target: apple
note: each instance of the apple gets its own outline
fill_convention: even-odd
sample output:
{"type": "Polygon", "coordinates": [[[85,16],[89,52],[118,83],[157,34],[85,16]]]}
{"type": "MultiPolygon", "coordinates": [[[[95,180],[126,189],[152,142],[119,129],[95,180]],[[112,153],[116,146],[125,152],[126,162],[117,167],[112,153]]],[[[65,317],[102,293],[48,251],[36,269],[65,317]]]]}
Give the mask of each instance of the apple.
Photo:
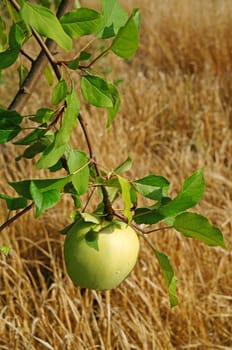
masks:
{"type": "Polygon", "coordinates": [[[108,221],[104,221],[100,223],[87,222],[80,220],[71,227],[67,234],[64,245],[64,252],[65,262],[68,274],[74,283],[80,287],[99,290],[107,290],[115,288],[130,274],[136,263],[139,251],[139,239],[137,234],[130,226],[123,222],[118,220],[108,221]]]}

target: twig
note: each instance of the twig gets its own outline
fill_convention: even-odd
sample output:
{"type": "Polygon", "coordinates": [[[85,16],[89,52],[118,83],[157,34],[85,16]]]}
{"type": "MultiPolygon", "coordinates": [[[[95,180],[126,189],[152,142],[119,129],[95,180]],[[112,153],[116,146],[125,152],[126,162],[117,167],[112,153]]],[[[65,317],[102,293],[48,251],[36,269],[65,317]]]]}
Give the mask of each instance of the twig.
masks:
{"type": "MultiPolygon", "coordinates": [[[[16,110],[20,113],[23,109],[40,79],[46,66],[47,66],[48,60],[43,48],[38,56],[34,61],[32,65],[31,69],[23,84],[19,90],[11,103],[8,108],[10,110],[16,110]]],[[[57,17],[61,17],[71,6],[74,0],[62,0],[60,4],[59,8],[57,12],[57,17]]],[[[46,48],[51,52],[55,50],[57,46],[55,42],[49,39],[45,41],[46,48]]],[[[20,8],[15,0],[11,0],[12,5],[20,8]]]]}
{"type": "Polygon", "coordinates": [[[34,202],[32,203],[28,206],[9,219],[4,223],[0,226],[0,232],[4,230],[4,229],[15,221],[20,217],[33,208],[34,204],[34,202]]]}
{"type": "MultiPolygon", "coordinates": [[[[142,235],[146,235],[151,233],[159,231],[163,231],[167,229],[173,228],[173,226],[167,226],[154,229],[147,231],[146,231],[141,228],[137,225],[137,224],[133,223],[128,224],[136,230],[139,231],[142,235]]],[[[126,223],[128,223],[128,220],[124,215],[120,214],[115,211],[114,212],[114,216],[118,217],[121,220],[126,223]]]]}
{"type": "MultiPolygon", "coordinates": [[[[93,162],[97,176],[100,176],[100,172],[94,155],[92,146],[89,135],[87,129],[86,125],[83,120],[82,115],[79,113],[78,119],[79,121],[84,134],[89,152],[89,155],[93,162]]],[[[114,214],[113,209],[110,202],[106,188],[102,185],[100,187],[102,192],[103,198],[104,207],[104,211],[106,215],[106,217],[110,222],[113,218],[114,214]]]]}

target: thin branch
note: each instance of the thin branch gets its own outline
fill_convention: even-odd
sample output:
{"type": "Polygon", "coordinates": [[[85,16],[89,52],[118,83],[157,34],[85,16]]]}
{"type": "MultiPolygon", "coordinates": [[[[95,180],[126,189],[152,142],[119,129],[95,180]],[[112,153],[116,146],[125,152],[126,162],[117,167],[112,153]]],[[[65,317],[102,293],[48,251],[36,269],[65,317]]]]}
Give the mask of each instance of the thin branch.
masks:
{"type": "MultiPolygon", "coordinates": [[[[36,86],[43,74],[44,70],[48,63],[48,59],[43,48],[40,53],[33,63],[31,69],[26,78],[23,84],[19,90],[11,103],[8,108],[10,110],[15,110],[20,113],[23,109],[30,97],[36,86]]],[[[59,8],[57,12],[57,17],[60,17],[72,6],[73,0],[62,0],[60,4],[59,8]]],[[[57,45],[54,41],[48,39],[44,42],[50,53],[56,49],[57,45]]],[[[12,6],[19,6],[15,0],[11,0],[12,6]]]]}
{"type": "Polygon", "coordinates": [[[84,69],[84,70],[92,67],[98,60],[104,56],[110,51],[110,47],[107,48],[107,49],[102,52],[96,57],[86,66],[79,66],[79,69],[84,69]]]}
{"type": "Polygon", "coordinates": [[[0,232],[4,230],[4,229],[15,221],[20,217],[33,208],[34,204],[34,202],[32,203],[28,206],[9,219],[4,223],[0,226],[0,232]]]}
{"type": "Polygon", "coordinates": [[[22,49],[20,49],[21,54],[24,56],[32,63],[34,62],[34,59],[29,55],[22,49]]]}
{"type": "MultiPolygon", "coordinates": [[[[91,142],[87,129],[86,125],[83,120],[82,115],[79,113],[78,119],[80,123],[81,127],[85,137],[89,152],[89,155],[93,162],[97,176],[100,176],[100,172],[94,155],[92,146],[91,142]]],[[[100,187],[102,192],[103,198],[104,207],[104,211],[106,215],[106,217],[110,222],[113,218],[114,214],[113,209],[110,202],[106,188],[102,185],[100,187]]]]}
{"type": "MultiPolygon", "coordinates": [[[[146,231],[141,228],[137,225],[137,224],[133,223],[128,224],[136,230],[139,231],[142,235],[146,235],[154,232],[163,231],[167,229],[173,228],[173,226],[167,226],[150,230],[148,231],[146,231]]],[[[125,216],[114,211],[114,216],[118,217],[121,220],[126,223],[128,223],[128,219],[125,216]]]]}

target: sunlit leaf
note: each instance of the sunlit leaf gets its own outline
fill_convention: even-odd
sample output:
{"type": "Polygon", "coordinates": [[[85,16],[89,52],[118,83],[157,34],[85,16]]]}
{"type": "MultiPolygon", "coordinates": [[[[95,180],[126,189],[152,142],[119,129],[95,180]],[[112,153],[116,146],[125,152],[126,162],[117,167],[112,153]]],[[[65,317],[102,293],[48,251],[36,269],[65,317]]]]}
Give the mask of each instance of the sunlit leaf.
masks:
{"type": "Polygon", "coordinates": [[[66,34],[56,16],[49,9],[39,5],[37,5],[24,1],[22,6],[21,13],[23,19],[27,24],[33,28],[40,34],[55,41],[59,46],[67,51],[70,51],[72,47],[72,41],[70,37],[66,34]]]}
{"type": "Polygon", "coordinates": [[[99,33],[99,36],[104,39],[112,37],[116,35],[121,27],[125,24],[128,18],[128,15],[124,8],[119,4],[118,0],[101,0],[102,9],[103,15],[103,19],[102,28],[99,33]]]}
{"type": "Polygon", "coordinates": [[[171,264],[169,259],[168,256],[163,253],[158,251],[159,250],[154,249],[154,252],[160,265],[161,270],[163,274],[166,284],[168,288],[170,303],[171,307],[175,307],[178,303],[178,299],[176,295],[177,278],[174,273],[174,271],[171,264]]]}
{"type": "Polygon", "coordinates": [[[86,75],[81,78],[81,90],[84,97],[87,102],[95,106],[100,107],[112,108],[114,105],[114,100],[111,91],[108,84],[106,80],[97,76],[91,75],[86,75]]]}
{"type": "Polygon", "coordinates": [[[203,216],[196,213],[189,212],[185,212],[175,217],[174,224],[173,223],[174,228],[185,236],[195,238],[203,242],[209,246],[219,246],[223,248],[226,248],[222,233],[219,228],[216,227],[211,224],[208,219],[203,216]]]}
{"type": "Polygon", "coordinates": [[[68,168],[70,173],[73,174],[72,178],[72,182],[74,187],[76,190],[78,195],[82,195],[83,194],[87,191],[89,182],[89,175],[88,158],[84,152],[77,150],[74,150],[70,151],[68,156],[67,161],[68,168]]]}
{"type": "Polygon", "coordinates": [[[131,222],[132,218],[131,207],[132,207],[131,194],[130,196],[131,185],[128,180],[123,177],[122,177],[119,175],[117,175],[119,183],[120,183],[122,194],[122,198],[124,202],[124,215],[128,218],[128,222],[131,222]]]}
{"type": "Polygon", "coordinates": [[[88,35],[93,33],[96,32],[101,24],[102,20],[102,15],[93,9],[81,7],[65,14],[65,15],[61,17],[60,21],[63,28],[70,37],[74,38],[78,38],[84,35],[88,35]]]}
{"type": "Polygon", "coordinates": [[[164,195],[166,195],[170,184],[168,180],[161,176],[151,174],[147,176],[137,180],[133,182],[133,184],[137,190],[139,192],[144,196],[148,198],[156,200],[160,200],[164,195]]]}
{"type": "Polygon", "coordinates": [[[43,211],[52,207],[58,203],[60,199],[60,194],[58,190],[56,189],[49,190],[45,192],[42,192],[36,185],[33,181],[31,181],[30,186],[30,192],[31,196],[35,203],[36,209],[36,217],[39,217],[43,211]]]}
{"type": "Polygon", "coordinates": [[[113,41],[111,45],[111,50],[117,55],[123,58],[130,58],[136,51],[138,47],[139,43],[139,37],[137,24],[135,21],[134,16],[136,15],[136,11],[128,20],[124,26],[120,29],[117,35],[113,41]]]}
{"type": "Polygon", "coordinates": [[[204,170],[200,169],[193,174],[184,181],[182,188],[179,194],[173,200],[169,202],[164,206],[160,208],[159,212],[165,216],[165,217],[174,216],[183,211],[194,206],[199,202],[203,195],[205,190],[205,184],[203,171],[204,170]]]}
{"type": "Polygon", "coordinates": [[[54,88],[52,94],[52,104],[56,105],[57,104],[63,100],[66,97],[68,89],[66,81],[63,79],[62,78],[54,88]]]}

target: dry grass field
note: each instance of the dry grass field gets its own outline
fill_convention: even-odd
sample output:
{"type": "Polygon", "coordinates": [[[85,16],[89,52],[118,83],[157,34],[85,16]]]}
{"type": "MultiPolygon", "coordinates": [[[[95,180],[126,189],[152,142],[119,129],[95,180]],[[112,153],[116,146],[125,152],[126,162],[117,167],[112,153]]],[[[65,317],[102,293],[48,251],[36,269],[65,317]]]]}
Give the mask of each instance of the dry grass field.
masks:
{"type": "MultiPolygon", "coordinates": [[[[122,99],[122,106],[117,119],[110,131],[105,131],[105,114],[99,109],[83,107],[83,115],[87,120],[98,162],[109,170],[122,161],[130,154],[134,165],[127,178],[141,177],[149,173],[161,174],[171,181],[173,194],[179,190],[183,179],[204,166],[207,187],[206,194],[196,209],[222,229],[228,249],[210,248],[197,241],[183,238],[173,230],[156,232],[149,237],[156,247],[170,256],[178,279],[178,295],[181,303],[176,307],[170,310],[167,292],[158,264],[149,247],[142,240],[140,257],[133,273],[120,287],[110,293],[81,290],[73,285],[65,272],[63,257],[63,237],[57,232],[68,223],[72,205],[66,198],[55,208],[46,212],[37,220],[31,211],[1,233],[0,242],[13,247],[9,258],[0,257],[0,350],[7,350],[172,350],[232,350],[232,201],[232,43],[231,39],[232,23],[232,0],[121,0],[129,9],[136,5],[141,8],[143,20],[140,49],[132,60],[125,62],[112,56],[107,57],[96,69],[103,70],[105,65],[113,67],[113,72],[109,77],[124,79],[119,86],[122,99]]],[[[19,151],[13,146],[5,146],[1,148],[0,160],[1,192],[6,192],[6,181],[35,176],[31,162],[21,162],[17,164],[12,160],[19,151]]],[[[48,84],[42,79],[24,111],[34,111],[37,106],[49,104],[48,84]]],[[[0,99],[7,105],[16,87],[14,70],[9,69],[7,73],[11,79],[4,85],[0,85],[0,99]]],[[[82,147],[84,141],[78,128],[72,142],[78,147],[82,147]]],[[[5,206],[1,203],[1,223],[6,219],[5,206]]],[[[93,1],[82,1],[83,5],[99,3],[93,1]]]]}

